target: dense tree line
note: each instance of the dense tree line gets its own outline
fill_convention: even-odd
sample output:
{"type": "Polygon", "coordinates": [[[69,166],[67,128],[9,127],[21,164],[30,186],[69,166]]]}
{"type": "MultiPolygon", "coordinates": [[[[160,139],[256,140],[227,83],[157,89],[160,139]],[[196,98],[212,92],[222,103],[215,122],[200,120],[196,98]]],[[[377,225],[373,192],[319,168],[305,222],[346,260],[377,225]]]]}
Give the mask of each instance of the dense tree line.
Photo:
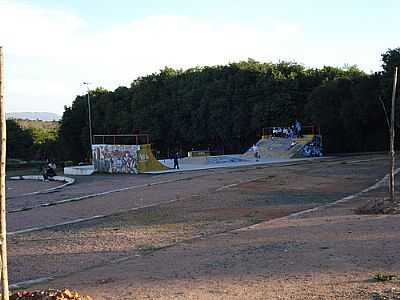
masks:
{"type": "Polygon", "coordinates": [[[39,121],[21,120],[9,119],[6,121],[7,131],[7,158],[13,158],[27,160],[60,159],[60,152],[58,140],[58,122],[49,122],[39,121]]]}
{"type": "MultiPolygon", "coordinates": [[[[367,75],[355,67],[310,69],[296,63],[281,62],[277,64],[256,62],[250,59],[245,62],[233,63],[225,66],[199,67],[184,71],[166,68],[157,73],[135,79],[129,87],[119,87],[113,92],[102,89],[91,91],[91,99],[93,134],[142,133],[149,133],[155,148],[166,156],[169,151],[210,148],[212,151],[230,153],[243,151],[258,139],[262,128],[272,126],[287,126],[297,119],[306,124],[321,126],[326,152],[341,152],[387,150],[388,131],[383,108],[379,99],[389,108],[390,88],[393,78],[393,65],[400,62],[400,49],[392,49],[383,54],[383,72],[367,75]]],[[[80,161],[88,157],[89,151],[89,137],[87,100],[86,95],[77,96],[71,107],[65,107],[59,132],[61,148],[65,158],[80,161]]]]}

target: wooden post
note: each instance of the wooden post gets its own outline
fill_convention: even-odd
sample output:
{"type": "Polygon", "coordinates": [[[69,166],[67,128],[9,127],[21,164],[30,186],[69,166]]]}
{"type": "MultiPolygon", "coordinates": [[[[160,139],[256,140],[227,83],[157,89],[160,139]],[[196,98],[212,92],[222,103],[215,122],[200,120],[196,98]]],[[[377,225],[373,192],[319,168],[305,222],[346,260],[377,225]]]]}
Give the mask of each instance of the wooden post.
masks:
{"type": "Polygon", "coordinates": [[[395,67],[394,78],[392,96],[391,118],[390,135],[390,154],[391,158],[390,163],[390,176],[389,185],[390,199],[393,204],[395,201],[395,146],[395,102],[397,86],[398,67],[395,67]]]}
{"type": "Polygon", "coordinates": [[[5,110],[4,87],[4,66],[3,49],[4,48],[0,47],[0,115],[1,123],[0,136],[1,142],[0,165],[0,231],[1,253],[1,273],[2,295],[2,300],[9,300],[8,273],[7,266],[7,262],[6,223],[6,197],[5,193],[6,151],[6,125],[5,110]]]}

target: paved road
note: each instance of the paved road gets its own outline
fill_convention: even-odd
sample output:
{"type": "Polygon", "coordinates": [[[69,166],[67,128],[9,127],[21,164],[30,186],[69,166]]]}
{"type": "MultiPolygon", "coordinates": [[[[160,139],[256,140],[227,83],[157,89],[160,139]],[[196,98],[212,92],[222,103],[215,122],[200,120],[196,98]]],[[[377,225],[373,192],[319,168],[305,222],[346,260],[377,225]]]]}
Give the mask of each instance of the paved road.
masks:
{"type": "MultiPolygon", "coordinates": [[[[145,175],[131,176],[112,176],[98,175],[78,179],[74,185],[54,193],[12,198],[8,201],[8,229],[10,233],[69,222],[73,222],[93,217],[113,214],[132,209],[164,203],[192,196],[196,194],[217,192],[231,187],[238,183],[260,179],[282,170],[279,166],[242,167],[244,168],[211,170],[186,173],[167,174],[156,176],[145,175]],[[25,208],[28,210],[18,211],[25,208]]],[[[326,168],[333,164],[340,164],[346,161],[351,164],[356,158],[346,158],[327,162],[301,163],[297,167],[286,166],[285,169],[295,168],[297,172],[305,172],[313,168],[326,168]]],[[[377,161],[373,175],[363,184],[366,186],[379,177],[384,175],[377,161]]]]}
{"type": "Polygon", "coordinates": [[[60,192],[31,197],[9,199],[17,210],[26,200],[32,203],[50,201],[59,205],[40,207],[8,214],[8,228],[12,231],[28,229],[34,227],[49,226],[95,216],[100,214],[107,215],[140,207],[184,199],[168,205],[161,205],[148,210],[122,214],[112,218],[106,218],[73,226],[35,232],[28,234],[14,235],[9,237],[10,277],[12,283],[45,277],[64,275],[105,264],[111,261],[136,255],[139,248],[148,245],[164,245],[191,238],[196,235],[227,231],[252,224],[253,215],[264,220],[283,216],[288,213],[297,211],[327,203],[357,192],[373,184],[384,176],[388,168],[388,163],[380,160],[365,163],[365,158],[348,158],[328,162],[297,165],[293,166],[264,166],[152,176],[95,176],[80,178],[76,185],[68,187],[60,192]],[[82,199],[78,201],[59,203],[69,197],[86,196],[98,192],[105,192],[111,189],[115,192],[82,199]],[[155,222],[154,227],[145,225],[148,221],[155,222]],[[185,221],[185,209],[188,216],[185,221]],[[158,214],[161,209],[164,213],[158,214]]]}

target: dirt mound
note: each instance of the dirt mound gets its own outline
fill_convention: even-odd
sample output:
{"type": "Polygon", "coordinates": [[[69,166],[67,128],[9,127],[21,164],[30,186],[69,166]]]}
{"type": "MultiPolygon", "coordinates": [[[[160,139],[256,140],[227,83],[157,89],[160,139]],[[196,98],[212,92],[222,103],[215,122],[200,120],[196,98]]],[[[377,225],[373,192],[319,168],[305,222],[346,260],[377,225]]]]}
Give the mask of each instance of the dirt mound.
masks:
{"type": "Polygon", "coordinates": [[[400,203],[396,202],[394,203],[389,200],[389,199],[384,198],[382,199],[374,199],[369,201],[365,204],[355,209],[355,212],[359,214],[399,214],[400,212],[400,203]]]}
{"type": "Polygon", "coordinates": [[[67,289],[63,290],[54,290],[50,289],[48,290],[43,290],[30,292],[30,291],[17,292],[10,296],[10,300],[94,300],[88,296],[83,296],[79,295],[77,291],[71,291],[67,289]]]}

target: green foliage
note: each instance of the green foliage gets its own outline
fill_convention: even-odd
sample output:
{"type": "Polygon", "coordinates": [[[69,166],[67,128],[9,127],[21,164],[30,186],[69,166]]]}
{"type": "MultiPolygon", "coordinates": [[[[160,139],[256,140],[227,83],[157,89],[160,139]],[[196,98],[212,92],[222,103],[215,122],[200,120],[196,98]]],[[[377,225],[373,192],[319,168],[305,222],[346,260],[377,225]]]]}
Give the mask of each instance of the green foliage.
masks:
{"type": "Polygon", "coordinates": [[[59,159],[58,134],[58,122],[50,122],[35,120],[37,121],[13,119],[11,120],[7,120],[7,154],[8,158],[17,158],[31,160],[37,159],[42,160],[49,158],[54,159],[59,159]]]}
{"type": "Polygon", "coordinates": [[[23,129],[15,120],[11,119],[6,121],[7,133],[7,157],[9,158],[30,159],[31,155],[30,151],[33,145],[33,138],[30,130],[23,129]]]}
{"type": "Polygon", "coordinates": [[[399,278],[397,275],[393,274],[390,274],[378,273],[374,275],[374,280],[381,282],[392,281],[399,278]]]}
{"type": "Polygon", "coordinates": [[[51,131],[56,132],[58,131],[59,123],[60,122],[54,121],[47,121],[37,120],[19,119],[15,119],[18,124],[24,129],[39,129],[43,130],[47,132],[51,131]]]}
{"type": "MultiPolygon", "coordinates": [[[[208,148],[215,153],[229,153],[243,151],[254,143],[263,127],[276,126],[288,126],[298,119],[305,123],[314,123],[321,126],[327,152],[381,150],[385,148],[387,137],[387,130],[382,108],[378,100],[381,90],[383,74],[366,75],[355,66],[345,66],[344,68],[324,67],[320,69],[308,69],[296,63],[288,62],[281,62],[277,64],[262,63],[249,59],[249,60],[222,66],[192,68],[185,71],[166,68],[157,73],[135,79],[129,87],[120,87],[111,92],[100,89],[90,92],[92,115],[93,134],[109,134],[141,132],[151,134],[151,139],[163,157],[176,150],[204,149],[208,148]]],[[[59,134],[64,157],[76,161],[81,161],[90,157],[87,100],[87,94],[76,98],[71,107],[66,107],[61,122],[59,134]]],[[[391,61],[391,51],[386,60],[391,61]]]]}
{"type": "Polygon", "coordinates": [[[53,142],[57,140],[58,136],[58,132],[56,131],[47,131],[43,129],[39,128],[32,128],[31,131],[33,139],[35,144],[45,144],[46,142],[53,141],[53,142]]]}
{"type": "MultiPolygon", "coordinates": [[[[395,68],[396,66],[400,68],[400,48],[396,48],[394,49],[390,49],[383,54],[382,55],[382,59],[383,63],[382,65],[383,71],[381,74],[382,79],[381,80],[381,96],[384,102],[389,115],[391,110],[391,102],[393,85],[395,68]]],[[[396,111],[398,112],[400,108],[400,101],[396,101],[396,111]]],[[[396,124],[397,128],[400,128],[400,118],[396,118],[396,124]]],[[[400,77],[400,71],[399,69],[398,77],[400,77]]],[[[399,94],[397,91],[397,97],[399,94]]],[[[399,84],[398,89],[399,91],[399,84]]]]}
{"type": "Polygon", "coordinates": [[[320,127],[324,138],[324,146],[332,152],[370,151],[385,150],[387,146],[386,140],[388,132],[384,112],[378,100],[379,88],[379,78],[376,76],[361,76],[363,77],[341,78],[327,82],[315,89],[310,95],[305,110],[312,123],[320,127]]]}

